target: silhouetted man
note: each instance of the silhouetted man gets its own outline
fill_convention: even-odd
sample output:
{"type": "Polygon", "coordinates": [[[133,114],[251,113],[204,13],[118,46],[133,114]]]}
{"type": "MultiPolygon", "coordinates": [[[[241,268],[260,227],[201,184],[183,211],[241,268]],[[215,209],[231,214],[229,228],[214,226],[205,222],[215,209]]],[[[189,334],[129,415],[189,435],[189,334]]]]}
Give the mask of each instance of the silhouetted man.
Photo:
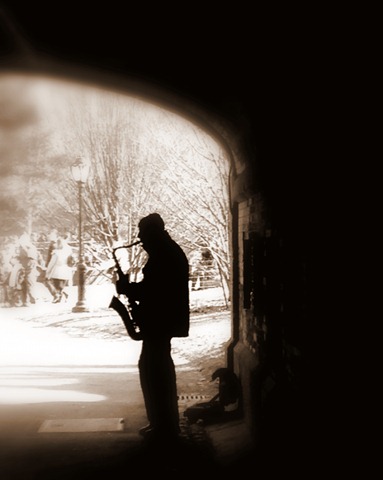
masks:
{"type": "Polygon", "coordinates": [[[147,438],[156,439],[175,439],[180,432],[175,368],[171,355],[171,337],[188,337],[189,329],[189,267],[186,255],[177,243],[173,240],[165,229],[163,220],[159,214],[153,213],[139,220],[139,235],[143,248],[148,252],[148,260],[143,269],[143,280],[134,284],[119,280],[116,286],[119,293],[125,293],[131,302],[138,302],[136,316],[143,340],[139,363],[140,380],[149,424],[139,432],[147,438]]]}

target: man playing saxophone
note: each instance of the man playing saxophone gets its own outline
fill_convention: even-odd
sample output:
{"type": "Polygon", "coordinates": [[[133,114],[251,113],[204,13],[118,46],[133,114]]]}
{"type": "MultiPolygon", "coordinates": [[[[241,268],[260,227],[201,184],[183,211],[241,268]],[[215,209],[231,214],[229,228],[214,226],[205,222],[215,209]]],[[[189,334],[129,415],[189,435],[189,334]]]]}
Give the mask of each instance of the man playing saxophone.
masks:
{"type": "Polygon", "coordinates": [[[140,332],[142,340],[142,348],[138,364],[141,387],[149,424],[140,430],[140,434],[149,439],[163,441],[176,439],[180,431],[175,367],[171,354],[171,337],[186,337],[189,333],[189,266],[187,258],[180,246],[173,240],[165,229],[164,221],[158,213],[153,213],[140,220],[138,236],[149,257],[143,269],[143,279],[139,282],[130,282],[124,275],[116,281],[117,292],[126,296],[137,305],[135,309],[139,318],[140,332]]]}

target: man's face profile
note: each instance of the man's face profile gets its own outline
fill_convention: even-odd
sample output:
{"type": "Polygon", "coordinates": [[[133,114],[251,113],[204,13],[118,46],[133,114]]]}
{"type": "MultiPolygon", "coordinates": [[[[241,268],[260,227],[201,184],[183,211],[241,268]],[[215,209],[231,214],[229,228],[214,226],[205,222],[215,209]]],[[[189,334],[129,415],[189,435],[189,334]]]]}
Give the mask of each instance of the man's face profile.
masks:
{"type": "Polygon", "coordinates": [[[150,246],[153,242],[153,237],[147,229],[144,229],[140,228],[139,231],[138,236],[141,242],[144,249],[146,250],[150,249],[150,246]]]}

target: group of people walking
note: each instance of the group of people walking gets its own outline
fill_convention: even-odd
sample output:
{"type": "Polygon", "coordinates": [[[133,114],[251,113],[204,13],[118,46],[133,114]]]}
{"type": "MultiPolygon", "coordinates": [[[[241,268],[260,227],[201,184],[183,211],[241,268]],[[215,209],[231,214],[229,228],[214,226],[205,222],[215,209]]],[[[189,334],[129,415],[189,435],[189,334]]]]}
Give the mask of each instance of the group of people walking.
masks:
{"type": "Polygon", "coordinates": [[[43,283],[51,294],[53,303],[64,301],[68,298],[67,287],[72,284],[74,260],[72,249],[65,239],[53,232],[50,237],[49,245],[45,257],[37,248],[27,233],[22,234],[13,245],[8,245],[7,251],[2,251],[0,255],[0,279],[2,286],[2,303],[6,306],[28,306],[37,302],[37,283],[43,283]]]}

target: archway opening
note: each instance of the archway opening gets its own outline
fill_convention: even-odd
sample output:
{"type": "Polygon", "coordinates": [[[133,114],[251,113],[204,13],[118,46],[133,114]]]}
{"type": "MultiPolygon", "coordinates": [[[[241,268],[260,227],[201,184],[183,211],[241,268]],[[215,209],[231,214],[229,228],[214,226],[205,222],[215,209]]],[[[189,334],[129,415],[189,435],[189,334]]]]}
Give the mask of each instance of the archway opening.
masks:
{"type": "MultiPolygon", "coordinates": [[[[40,384],[42,371],[47,365],[90,366],[100,365],[100,346],[103,341],[108,342],[101,363],[117,368],[127,363],[124,344],[126,333],[118,316],[109,309],[109,302],[114,292],[113,275],[115,264],[111,251],[114,247],[132,243],[136,240],[138,219],[156,210],[164,218],[167,230],[185,250],[190,264],[191,339],[175,339],[173,345],[181,383],[180,394],[189,402],[210,397],[218,390],[210,381],[214,369],[225,366],[225,346],[231,336],[231,273],[229,187],[230,163],[229,152],[198,124],[165,107],[128,94],[75,82],[35,75],[5,74],[0,77],[1,129],[3,150],[1,170],[2,248],[2,317],[28,323],[28,327],[52,329],[75,338],[92,341],[78,346],[82,353],[74,355],[68,342],[68,350],[54,348],[55,336],[32,343],[26,333],[25,344],[2,349],[3,356],[12,349],[11,358],[3,358],[3,367],[21,367],[18,386],[23,388],[25,403],[29,402],[22,370],[26,364],[35,368],[36,385],[40,384]],[[79,279],[75,268],[66,288],[66,301],[55,302],[46,277],[50,243],[62,237],[72,250],[76,266],[80,241],[82,236],[86,274],[85,282],[87,310],[76,316],[71,310],[77,298],[79,279]],[[27,238],[37,247],[38,255],[33,286],[27,299],[24,295],[23,265],[17,263],[21,238],[27,238]],[[82,231],[78,229],[80,204],[77,199],[76,183],[70,175],[70,167],[78,157],[87,159],[91,167],[82,191],[82,231]],[[197,360],[200,377],[197,385],[193,385],[191,362],[197,360]],[[112,341],[117,341],[118,349],[111,348],[112,341]]],[[[146,255],[138,245],[130,249],[121,249],[119,260],[133,280],[140,279],[146,255]]],[[[133,347],[127,368],[136,364],[138,349],[133,347]]],[[[13,386],[14,403],[20,392],[13,386]]],[[[39,402],[44,401],[44,392],[40,390],[39,402]]],[[[10,388],[6,378],[2,388],[10,388]]],[[[46,403],[52,401],[47,392],[46,403]]],[[[68,377],[61,384],[68,385],[68,377]]]]}

